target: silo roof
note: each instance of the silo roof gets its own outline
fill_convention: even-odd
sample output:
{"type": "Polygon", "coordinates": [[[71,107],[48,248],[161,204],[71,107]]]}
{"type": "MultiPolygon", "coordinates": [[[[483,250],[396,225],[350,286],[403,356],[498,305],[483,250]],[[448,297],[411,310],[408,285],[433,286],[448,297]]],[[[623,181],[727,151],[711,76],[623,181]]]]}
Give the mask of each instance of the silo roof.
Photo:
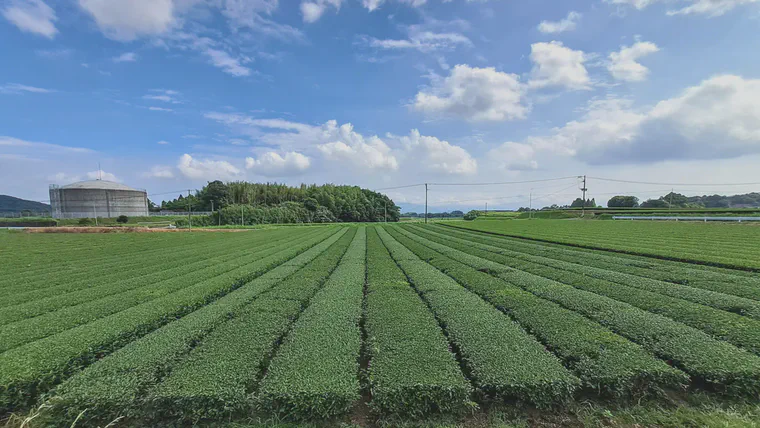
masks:
{"type": "Polygon", "coordinates": [[[140,191],[140,190],[132,188],[123,184],[104,180],[89,180],[70,184],[68,185],[62,186],[62,189],[88,189],[111,190],[140,191]]]}

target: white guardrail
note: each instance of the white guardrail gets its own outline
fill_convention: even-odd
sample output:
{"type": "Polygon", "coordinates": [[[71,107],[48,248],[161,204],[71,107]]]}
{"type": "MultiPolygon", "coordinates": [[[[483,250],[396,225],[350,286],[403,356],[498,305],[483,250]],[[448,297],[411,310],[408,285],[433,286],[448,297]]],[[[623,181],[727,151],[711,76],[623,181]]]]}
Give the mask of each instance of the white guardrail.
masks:
{"type": "Polygon", "coordinates": [[[648,220],[693,221],[702,221],[706,222],[711,221],[732,221],[736,222],[751,221],[760,221],[760,217],[730,217],[706,216],[702,217],[696,216],[613,216],[613,220],[648,220]]]}

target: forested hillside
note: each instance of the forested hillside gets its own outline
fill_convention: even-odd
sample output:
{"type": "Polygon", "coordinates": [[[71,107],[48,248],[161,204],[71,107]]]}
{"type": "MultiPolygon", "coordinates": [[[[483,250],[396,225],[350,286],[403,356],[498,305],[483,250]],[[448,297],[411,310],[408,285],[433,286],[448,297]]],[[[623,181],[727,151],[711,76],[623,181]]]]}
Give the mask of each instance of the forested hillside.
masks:
{"type": "Polygon", "coordinates": [[[26,200],[6,195],[0,195],[0,212],[14,212],[31,211],[36,213],[41,212],[46,212],[50,211],[50,205],[34,201],[26,200]]]}

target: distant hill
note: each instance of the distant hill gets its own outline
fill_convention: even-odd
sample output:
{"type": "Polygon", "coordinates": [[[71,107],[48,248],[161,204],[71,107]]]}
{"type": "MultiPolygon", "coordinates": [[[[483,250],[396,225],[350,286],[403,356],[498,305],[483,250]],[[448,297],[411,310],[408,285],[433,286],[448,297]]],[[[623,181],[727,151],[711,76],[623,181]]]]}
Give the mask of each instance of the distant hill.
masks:
{"type": "Polygon", "coordinates": [[[27,210],[34,212],[49,212],[51,208],[50,205],[34,201],[26,200],[6,195],[0,195],[0,212],[19,212],[27,210]]]}

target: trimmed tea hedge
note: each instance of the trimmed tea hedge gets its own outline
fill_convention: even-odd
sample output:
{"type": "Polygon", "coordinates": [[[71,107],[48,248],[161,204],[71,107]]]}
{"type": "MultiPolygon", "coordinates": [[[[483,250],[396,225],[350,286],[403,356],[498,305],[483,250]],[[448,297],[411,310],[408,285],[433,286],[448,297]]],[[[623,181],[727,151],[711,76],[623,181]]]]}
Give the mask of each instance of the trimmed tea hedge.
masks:
{"type": "Polygon", "coordinates": [[[375,411],[382,414],[420,417],[434,413],[455,413],[466,409],[470,402],[471,387],[464,377],[454,356],[448,349],[448,343],[437,322],[419,295],[412,289],[405,276],[393,260],[380,240],[375,228],[369,228],[367,240],[367,286],[365,327],[367,334],[366,348],[369,356],[368,378],[372,399],[370,404],[375,411]]]}
{"type": "Polygon", "coordinates": [[[502,313],[419,258],[395,240],[382,228],[377,231],[393,258],[429,306],[447,333],[449,340],[457,348],[471,379],[485,397],[496,399],[519,400],[529,402],[539,406],[548,406],[569,401],[580,384],[580,380],[567,371],[556,357],[545,350],[543,346],[502,313]]]}

